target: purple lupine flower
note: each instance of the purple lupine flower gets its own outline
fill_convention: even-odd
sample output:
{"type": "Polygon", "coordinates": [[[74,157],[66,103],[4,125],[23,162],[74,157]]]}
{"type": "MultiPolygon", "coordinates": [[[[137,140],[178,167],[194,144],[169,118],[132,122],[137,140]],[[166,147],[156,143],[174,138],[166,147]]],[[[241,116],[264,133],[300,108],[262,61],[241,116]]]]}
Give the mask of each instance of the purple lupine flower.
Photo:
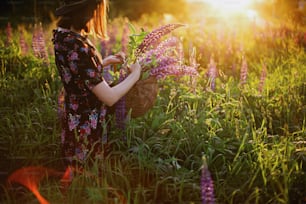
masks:
{"type": "Polygon", "coordinates": [[[178,60],[176,57],[167,56],[163,56],[159,58],[158,57],[157,62],[158,66],[165,66],[174,64],[178,64],[179,61],[178,60]]]}
{"type": "Polygon", "coordinates": [[[259,86],[259,88],[258,88],[260,93],[262,93],[265,81],[267,75],[267,71],[266,64],[263,64],[261,74],[259,86]]]}
{"type": "Polygon", "coordinates": [[[158,66],[163,66],[167,64],[167,65],[178,62],[176,48],[178,41],[174,36],[163,41],[154,49],[152,49],[148,51],[144,55],[139,58],[139,62],[145,72],[148,69],[158,66]]]}
{"type": "Polygon", "coordinates": [[[118,31],[118,29],[116,25],[112,25],[112,27],[109,27],[108,32],[109,39],[107,40],[103,40],[100,42],[101,48],[100,52],[102,57],[103,58],[104,58],[109,55],[113,54],[113,52],[112,48],[115,47],[116,42],[116,38],[118,31]]]}
{"type": "Polygon", "coordinates": [[[158,66],[151,69],[150,72],[150,76],[153,76],[157,78],[158,79],[163,79],[168,76],[176,76],[180,77],[186,75],[191,75],[189,76],[197,75],[198,73],[196,69],[194,67],[183,65],[182,66],[177,63],[175,64],[171,64],[162,66],[158,66]]]}
{"type": "Polygon", "coordinates": [[[136,59],[137,58],[147,50],[152,45],[158,41],[161,37],[169,33],[175,29],[179,27],[184,26],[183,24],[169,24],[162,26],[152,31],[148,34],[146,36],[143,40],[141,44],[137,47],[135,54],[136,59]]]}
{"type": "Polygon", "coordinates": [[[154,58],[159,58],[162,56],[167,56],[175,54],[175,49],[178,45],[178,39],[175,37],[172,37],[168,38],[163,41],[155,48],[147,51],[143,57],[142,55],[139,59],[139,63],[141,61],[147,62],[147,63],[153,59],[154,58]]]}
{"type": "Polygon", "coordinates": [[[196,49],[197,48],[193,47],[189,50],[190,55],[189,53],[189,61],[190,65],[195,66],[197,66],[196,57],[196,49]]]}
{"type": "Polygon", "coordinates": [[[10,45],[12,42],[12,28],[10,22],[8,22],[6,29],[6,36],[7,38],[6,45],[10,45]]]}
{"type": "Polygon", "coordinates": [[[196,63],[190,66],[183,65],[179,59],[177,48],[179,42],[177,38],[171,37],[159,43],[155,49],[151,49],[143,54],[140,58],[139,62],[145,71],[148,70],[150,75],[155,77],[158,79],[162,79],[170,75],[179,77],[184,75],[188,75],[192,76],[199,75],[196,69],[197,67],[196,63]]]}
{"type": "Polygon", "coordinates": [[[106,40],[102,40],[100,44],[101,46],[101,50],[100,51],[102,58],[105,58],[108,54],[109,56],[108,49],[107,45],[108,47],[108,45],[106,40]]]}
{"type": "Polygon", "coordinates": [[[154,51],[157,57],[161,56],[162,55],[166,55],[164,54],[168,51],[166,50],[170,50],[171,53],[173,53],[173,48],[176,48],[178,46],[178,42],[179,42],[177,38],[178,37],[170,37],[164,40],[158,45],[154,51]]]}
{"type": "Polygon", "coordinates": [[[203,164],[201,170],[201,194],[202,204],[213,204],[215,203],[214,186],[212,177],[207,165],[206,159],[207,158],[203,157],[203,164]]]}
{"type": "MultiPolygon", "coordinates": [[[[123,130],[125,129],[126,115],[126,100],[124,95],[115,105],[115,112],[116,124],[119,129],[123,130]]],[[[126,77],[126,74],[124,69],[120,69],[120,72],[119,83],[123,81],[126,77]]]]}
{"type": "Polygon", "coordinates": [[[211,90],[213,90],[214,91],[216,87],[215,81],[216,81],[217,74],[217,70],[215,61],[214,60],[212,55],[210,58],[209,68],[208,66],[207,78],[208,77],[210,81],[210,86],[211,90]]]}
{"type": "MultiPolygon", "coordinates": [[[[196,48],[194,47],[190,50],[189,59],[189,63],[191,66],[192,67],[196,70],[197,69],[199,65],[197,64],[196,57],[196,48]]],[[[195,76],[197,75],[191,75],[190,78],[190,84],[193,90],[194,92],[196,87],[197,81],[195,76]]]]}
{"type": "Polygon", "coordinates": [[[184,52],[183,45],[182,41],[180,41],[177,49],[179,57],[180,64],[183,64],[184,56],[184,52]]]}
{"type": "Polygon", "coordinates": [[[20,32],[19,41],[21,52],[23,55],[27,54],[29,50],[28,44],[26,43],[24,35],[24,31],[22,29],[20,32]]]}
{"type": "Polygon", "coordinates": [[[35,56],[42,59],[46,62],[48,63],[49,62],[48,58],[48,54],[46,48],[45,40],[44,39],[44,35],[43,31],[42,26],[40,23],[38,27],[36,26],[34,29],[32,40],[32,45],[33,51],[35,56]]]}
{"type": "Polygon", "coordinates": [[[112,65],[108,65],[104,67],[103,68],[103,79],[109,84],[111,84],[113,81],[114,80],[112,75],[111,73],[112,69],[112,65]]]}
{"type": "Polygon", "coordinates": [[[248,68],[247,61],[245,57],[243,57],[243,58],[240,74],[240,84],[242,85],[246,84],[247,76],[248,72],[248,68]]]}
{"type": "Polygon", "coordinates": [[[121,43],[121,51],[125,53],[127,53],[128,49],[129,32],[128,22],[127,20],[126,20],[123,30],[122,34],[121,43]]]}
{"type": "Polygon", "coordinates": [[[116,38],[118,34],[118,26],[114,24],[113,24],[110,30],[109,35],[109,40],[107,41],[108,47],[108,52],[109,56],[111,54],[113,54],[113,46],[114,48],[117,41],[116,38]]]}
{"type": "Polygon", "coordinates": [[[184,75],[193,76],[198,76],[197,66],[193,66],[184,65],[180,66],[179,71],[179,76],[186,76],[184,75]]]}

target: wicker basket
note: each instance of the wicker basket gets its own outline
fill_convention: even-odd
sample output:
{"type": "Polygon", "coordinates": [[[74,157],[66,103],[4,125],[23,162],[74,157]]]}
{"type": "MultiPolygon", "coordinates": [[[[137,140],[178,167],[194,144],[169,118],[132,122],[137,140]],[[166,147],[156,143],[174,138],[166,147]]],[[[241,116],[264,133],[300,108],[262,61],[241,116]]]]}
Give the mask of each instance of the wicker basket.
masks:
{"type": "Polygon", "coordinates": [[[126,97],[126,107],[127,111],[131,111],[131,117],[134,118],[142,116],[150,109],[152,108],[156,100],[158,92],[158,86],[157,81],[155,77],[150,77],[146,79],[138,81],[127,94],[125,97],[126,97]]]}

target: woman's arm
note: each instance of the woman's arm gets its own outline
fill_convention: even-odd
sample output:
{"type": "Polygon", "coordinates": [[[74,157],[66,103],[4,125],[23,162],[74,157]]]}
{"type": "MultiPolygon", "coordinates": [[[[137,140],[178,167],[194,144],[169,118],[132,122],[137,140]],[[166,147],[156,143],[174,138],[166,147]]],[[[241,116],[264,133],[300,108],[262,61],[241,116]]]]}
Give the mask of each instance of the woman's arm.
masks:
{"type": "Polygon", "coordinates": [[[130,68],[131,73],[129,74],[127,78],[122,81],[122,82],[113,87],[111,87],[104,81],[103,81],[95,86],[92,90],[93,93],[103,102],[107,105],[110,106],[114,105],[114,104],[128,92],[139,79],[140,78],[141,68],[138,62],[135,62],[137,63],[131,65],[130,68]]]}

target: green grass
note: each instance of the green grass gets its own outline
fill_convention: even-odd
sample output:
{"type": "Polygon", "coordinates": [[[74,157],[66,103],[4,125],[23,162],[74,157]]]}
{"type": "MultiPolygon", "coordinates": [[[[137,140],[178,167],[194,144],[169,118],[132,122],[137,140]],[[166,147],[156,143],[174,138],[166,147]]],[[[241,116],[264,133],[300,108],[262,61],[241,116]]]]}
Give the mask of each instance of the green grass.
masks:
{"type": "MultiPolygon", "coordinates": [[[[285,45],[278,43],[271,47],[250,42],[246,43],[249,69],[247,83],[244,87],[239,86],[239,65],[235,74],[227,70],[233,61],[240,63],[239,52],[229,60],[221,52],[219,59],[225,61],[219,62],[220,72],[215,93],[206,89],[210,82],[205,75],[208,56],[198,52],[201,73],[197,80],[197,86],[191,89],[189,77],[178,80],[170,77],[159,84],[161,88],[155,106],[143,117],[131,120],[126,129],[127,142],[122,141],[120,131],[114,128],[109,134],[112,151],[106,158],[95,161],[93,166],[86,166],[88,174],[76,176],[66,193],[61,192],[59,178],[50,176],[45,178],[39,186],[40,193],[52,203],[120,203],[124,200],[129,203],[201,203],[200,186],[200,173],[203,154],[207,159],[208,166],[214,180],[216,199],[218,203],[304,203],[306,196],[306,146],[305,142],[306,134],[306,55],[304,49],[294,45],[289,38],[285,45]],[[267,64],[268,72],[263,93],[258,92],[260,73],[263,61],[267,64]],[[260,47],[264,52],[255,52],[260,47]]],[[[5,48],[0,56],[1,61],[0,88],[0,152],[2,156],[0,167],[1,177],[1,203],[38,203],[31,192],[17,184],[10,188],[5,184],[6,177],[16,169],[26,166],[39,165],[63,171],[64,167],[61,157],[60,140],[60,126],[57,116],[57,94],[61,86],[52,57],[49,65],[30,55],[22,56],[16,45],[5,48]]],[[[221,43],[215,40],[215,45],[221,43]]]]}

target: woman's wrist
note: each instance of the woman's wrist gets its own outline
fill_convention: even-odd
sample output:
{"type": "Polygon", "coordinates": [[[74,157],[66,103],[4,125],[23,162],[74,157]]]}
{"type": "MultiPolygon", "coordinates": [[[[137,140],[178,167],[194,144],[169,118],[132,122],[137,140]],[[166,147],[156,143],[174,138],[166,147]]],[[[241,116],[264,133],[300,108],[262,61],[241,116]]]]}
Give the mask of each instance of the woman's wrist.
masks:
{"type": "Polygon", "coordinates": [[[138,81],[140,78],[141,72],[139,70],[135,70],[132,72],[130,73],[135,76],[136,81],[138,81]]]}

